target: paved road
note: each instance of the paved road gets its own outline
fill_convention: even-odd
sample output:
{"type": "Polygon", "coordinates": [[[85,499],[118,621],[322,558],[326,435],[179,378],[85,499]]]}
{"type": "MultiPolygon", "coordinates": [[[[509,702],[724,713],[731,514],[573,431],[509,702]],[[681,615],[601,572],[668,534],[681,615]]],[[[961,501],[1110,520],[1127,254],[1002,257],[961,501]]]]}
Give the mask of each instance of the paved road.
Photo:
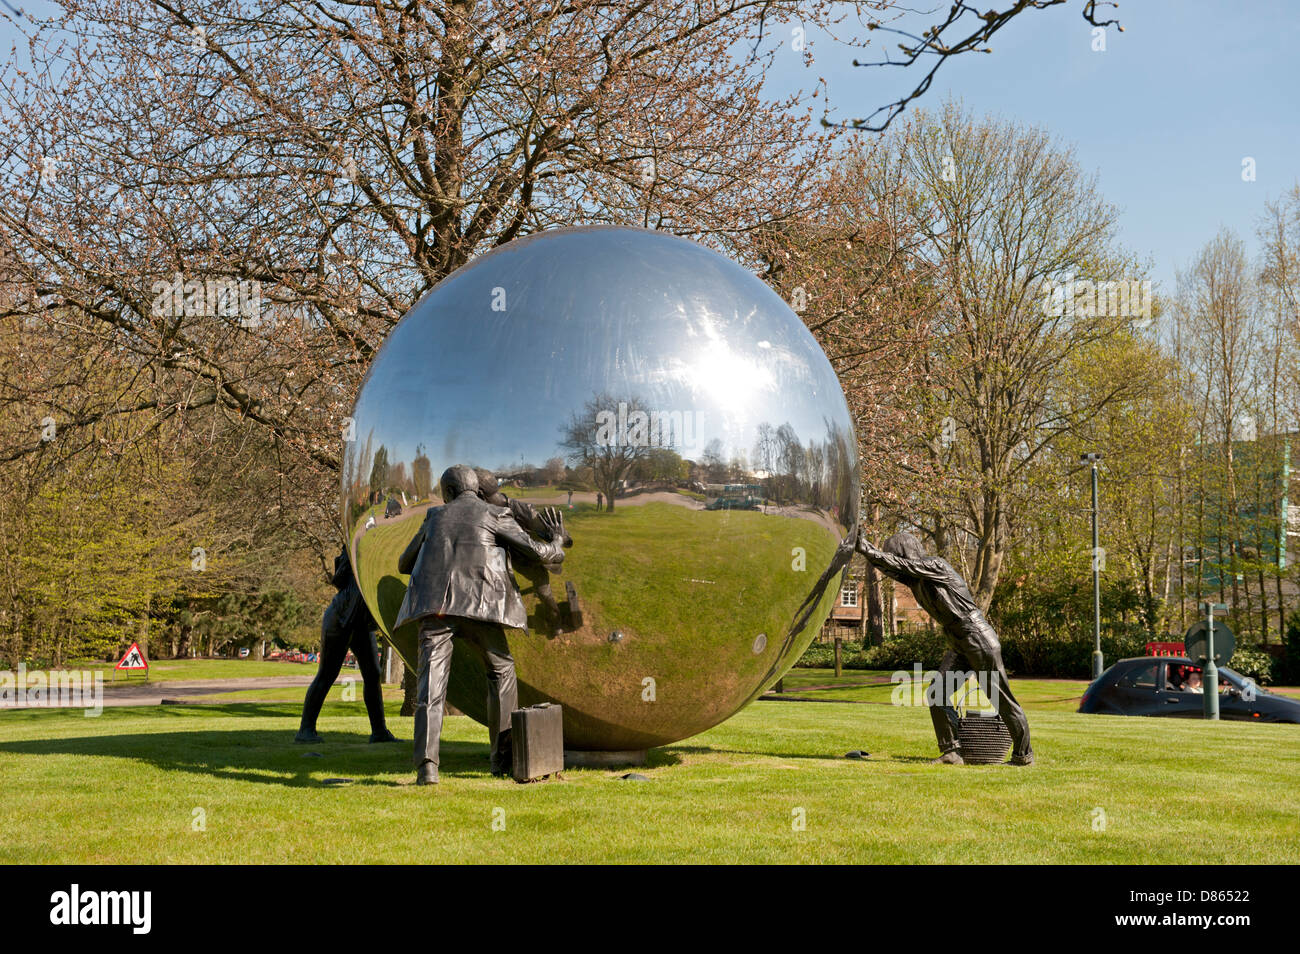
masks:
{"type": "MultiPolygon", "coordinates": [[[[104,682],[103,703],[104,707],[158,705],[165,699],[179,699],[199,701],[221,702],[220,696],[225,693],[248,690],[307,687],[314,675],[295,676],[239,678],[119,684],[104,682]],[[216,698],[203,700],[204,695],[216,698]]],[[[42,706],[18,705],[12,700],[0,701],[0,708],[46,708],[42,706]]],[[[349,675],[344,673],[335,684],[349,678],[359,682],[360,678],[358,674],[349,675]]]]}

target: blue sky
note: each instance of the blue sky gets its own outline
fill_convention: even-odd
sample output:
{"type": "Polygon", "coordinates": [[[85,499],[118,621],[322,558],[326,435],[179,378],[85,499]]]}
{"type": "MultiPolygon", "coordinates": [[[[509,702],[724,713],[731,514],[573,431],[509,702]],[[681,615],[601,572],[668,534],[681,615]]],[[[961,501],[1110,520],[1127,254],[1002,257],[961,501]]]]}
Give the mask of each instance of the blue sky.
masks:
{"type": "MultiPolygon", "coordinates": [[[[992,55],[968,54],[946,63],[920,106],[937,105],[951,95],[971,109],[1042,126],[1073,147],[1083,168],[1098,173],[1103,194],[1122,210],[1120,238],[1127,247],[1152,262],[1152,274],[1168,293],[1176,273],[1225,224],[1253,244],[1254,228],[1267,199],[1275,198],[1300,177],[1300,1],[1286,0],[1125,0],[1118,11],[1126,32],[1108,31],[1105,52],[1093,52],[1091,28],[1079,16],[1084,0],[1073,0],[1061,7],[1023,13],[994,38],[992,55]],[[1242,159],[1255,158],[1256,181],[1242,181],[1242,159]]],[[[837,119],[861,116],[896,97],[921,74],[912,71],[853,68],[853,58],[875,58],[811,33],[815,64],[807,69],[798,53],[779,52],[768,80],[774,93],[813,85],[825,76],[837,119]]],[[[11,24],[0,19],[0,41],[6,50],[17,35],[11,24]]],[[[5,1],[38,14],[50,12],[53,4],[5,1]]],[[[936,0],[933,10],[947,10],[947,0],[936,0]]]]}
{"type": "MultiPolygon", "coordinates": [[[[1124,245],[1152,263],[1152,276],[1170,293],[1175,276],[1223,224],[1234,229],[1254,248],[1254,229],[1267,201],[1300,180],[1300,2],[1287,0],[1126,0],[1117,11],[1125,32],[1108,29],[1105,53],[1092,51],[1092,29],[1080,16],[1084,0],[1073,0],[1061,7],[1023,13],[994,37],[992,54],[968,54],[948,60],[919,106],[937,106],[950,96],[970,109],[1044,127],[1074,149],[1083,169],[1097,172],[1104,196],[1121,209],[1120,238],[1124,245]],[[1242,159],[1255,158],[1256,181],[1242,181],[1242,159]]],[[[921,74],[894,68],[854,68],[851,61],[877,58],[811,34],[815,64],[808,69],[794,52],[778,54],[769,81],[777,91],[813,86],[819,76],[826,79],[835,119],[862,117],[910,89],[921,74]]],[[[931,9],[947,11],[947,0],[936,0],[931,9]]]]}

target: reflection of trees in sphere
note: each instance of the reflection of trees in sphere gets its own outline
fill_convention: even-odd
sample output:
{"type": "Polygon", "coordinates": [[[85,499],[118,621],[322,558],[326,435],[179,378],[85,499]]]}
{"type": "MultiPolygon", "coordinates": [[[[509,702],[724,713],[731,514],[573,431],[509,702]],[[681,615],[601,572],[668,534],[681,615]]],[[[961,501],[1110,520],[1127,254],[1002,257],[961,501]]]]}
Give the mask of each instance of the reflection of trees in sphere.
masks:
{"type": "MultiPolygon", "coordinates": [[[[494,471],[506,496],[537,506],[561,506],[574,543],[545,600],[546,574],[515,566],[529,616],[529,633],[508,633],[518,667],[521,706],[548,699],[565,706],[566,746],[581,749],[640,749],[689,737],[726,719],[780,678],[816,634],[838,592],[838,576],[827,572],[855,523],[858,489],[853,428],[838,381],[824,355],[798,317],[762,281],[714,251],[664,233],[631,228],[591,227],[546,232],[502,246],[450,275],[406,314],[376,356],[354,407],[355,440],[345,444],[342,506],[355,568],[368,604],[410,666],[417,664],[413,627],[391,632],[407,584],[395,563],[430,507],[441,504],[434,476],[456,462],[494,471]],[[383,496],[404,491],[411,505],[391,519],[383,515],[383,496]]],[[[449,689],[450,702],[481,721],[486,711],[482,662],[458,646],[449,689]]]]}

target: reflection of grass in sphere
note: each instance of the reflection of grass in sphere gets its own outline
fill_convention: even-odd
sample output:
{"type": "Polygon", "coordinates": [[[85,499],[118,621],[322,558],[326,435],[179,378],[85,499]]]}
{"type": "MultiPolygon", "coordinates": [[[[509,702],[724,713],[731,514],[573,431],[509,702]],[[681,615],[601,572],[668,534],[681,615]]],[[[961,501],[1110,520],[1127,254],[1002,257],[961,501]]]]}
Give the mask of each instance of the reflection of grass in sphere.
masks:
{"type": "MultiPolygon", "coordinates": [[[[372,609],[376,604],[378,587],[381,578],[386,575],[399,576],[404,586],[409,578],[396,572],[398,558],[420,527],[424,517],[422,513],[410,514],[390,523],[376,525],[362,534],[357,545],[357,559],[354,563],[357,575],[358,584],[372,609]]],[[[384,629],[390,632],[400,606],[400,598],[397,604],[390,606],[380,602],[380,616],[384,629]]]]}
{"type": "MultiPolygon", "coordinates": [[[[537,602],[527,581],[517,576],[529,612],[531,633],[509,632],[521,684],[521,705],[549,698],[566,705],[566,733],[576,739],[617,736],[625,747],[644,747],[698,732],[724,719],[777,678],[793,663],[815,634],[838,592],[838,580],[832,580],[802,634],[782,650],[796,613],[834,553],[839,538],[817,520],[744,511],[708,511],[660,502],[620,504],[612,514],[584,505],[564,514],[575,543],[551,587],[563,602],[565,580],[575,583],[585,622],[578,632],[550,634],[538,623],[537,602]],[[651,705],[641,699],[644,678],[655,679],[657,700],[651,705]],[[793,569],[796,546],[806,551],[806,570],[793,569]],[[767,648],[755,655],[752,644],[759,633],[767,634],[767,648]],[[624,634],[621,643],[608,641],[614,629],[624,634]]],[[[363,593],[377,605],[389,630],[401,604],[401,588],[381,581],[384,571],[395,576],[396,560],[424,517],[423,513],[372,528],[360,538],[363,593]]],[[[471,715],[482,718],[481,666],[458,652],[450,692],[453,703],[471,715]]],[[[414,633],[402,632],[395,642],[414,665],[414,633]]]]}
{"type": "Polygon", "coordinates": [[[565,560],[563,578],[573,580],[596,635],[604,638],[616,627],[632,638],[643,636],[670,650],[676,666],[708,667],[752,662],[752,638],[762,631],[778,646],[797,608],[834,552],[836,543],[825,529],[809,521],[769,516],[753,511],[700,511],[659,503],[622,507],[611,513],[584,513],[569,522],[575,545],[565,560]],[[794,547],[807,550],[806,572],[793,571],[794,547]],[[731,645],[720,645],[720,634],[738,630],[748,635],[731,645]]]}

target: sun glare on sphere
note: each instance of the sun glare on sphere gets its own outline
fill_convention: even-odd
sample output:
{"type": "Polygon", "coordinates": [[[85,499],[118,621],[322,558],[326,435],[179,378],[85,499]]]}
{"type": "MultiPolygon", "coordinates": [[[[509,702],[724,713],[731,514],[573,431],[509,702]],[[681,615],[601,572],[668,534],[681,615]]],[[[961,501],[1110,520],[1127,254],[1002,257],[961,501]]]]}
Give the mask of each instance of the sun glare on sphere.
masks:
{"type": "Polygon", "coordinates": [[[709,397],[720,410],[729,413],[737,413],[752,405],[761,393],[773,391],[775,382],[771,369],[734,351],[726,342],[714,339],[708,342],[689,366],[689,381],[709,397]]]}

